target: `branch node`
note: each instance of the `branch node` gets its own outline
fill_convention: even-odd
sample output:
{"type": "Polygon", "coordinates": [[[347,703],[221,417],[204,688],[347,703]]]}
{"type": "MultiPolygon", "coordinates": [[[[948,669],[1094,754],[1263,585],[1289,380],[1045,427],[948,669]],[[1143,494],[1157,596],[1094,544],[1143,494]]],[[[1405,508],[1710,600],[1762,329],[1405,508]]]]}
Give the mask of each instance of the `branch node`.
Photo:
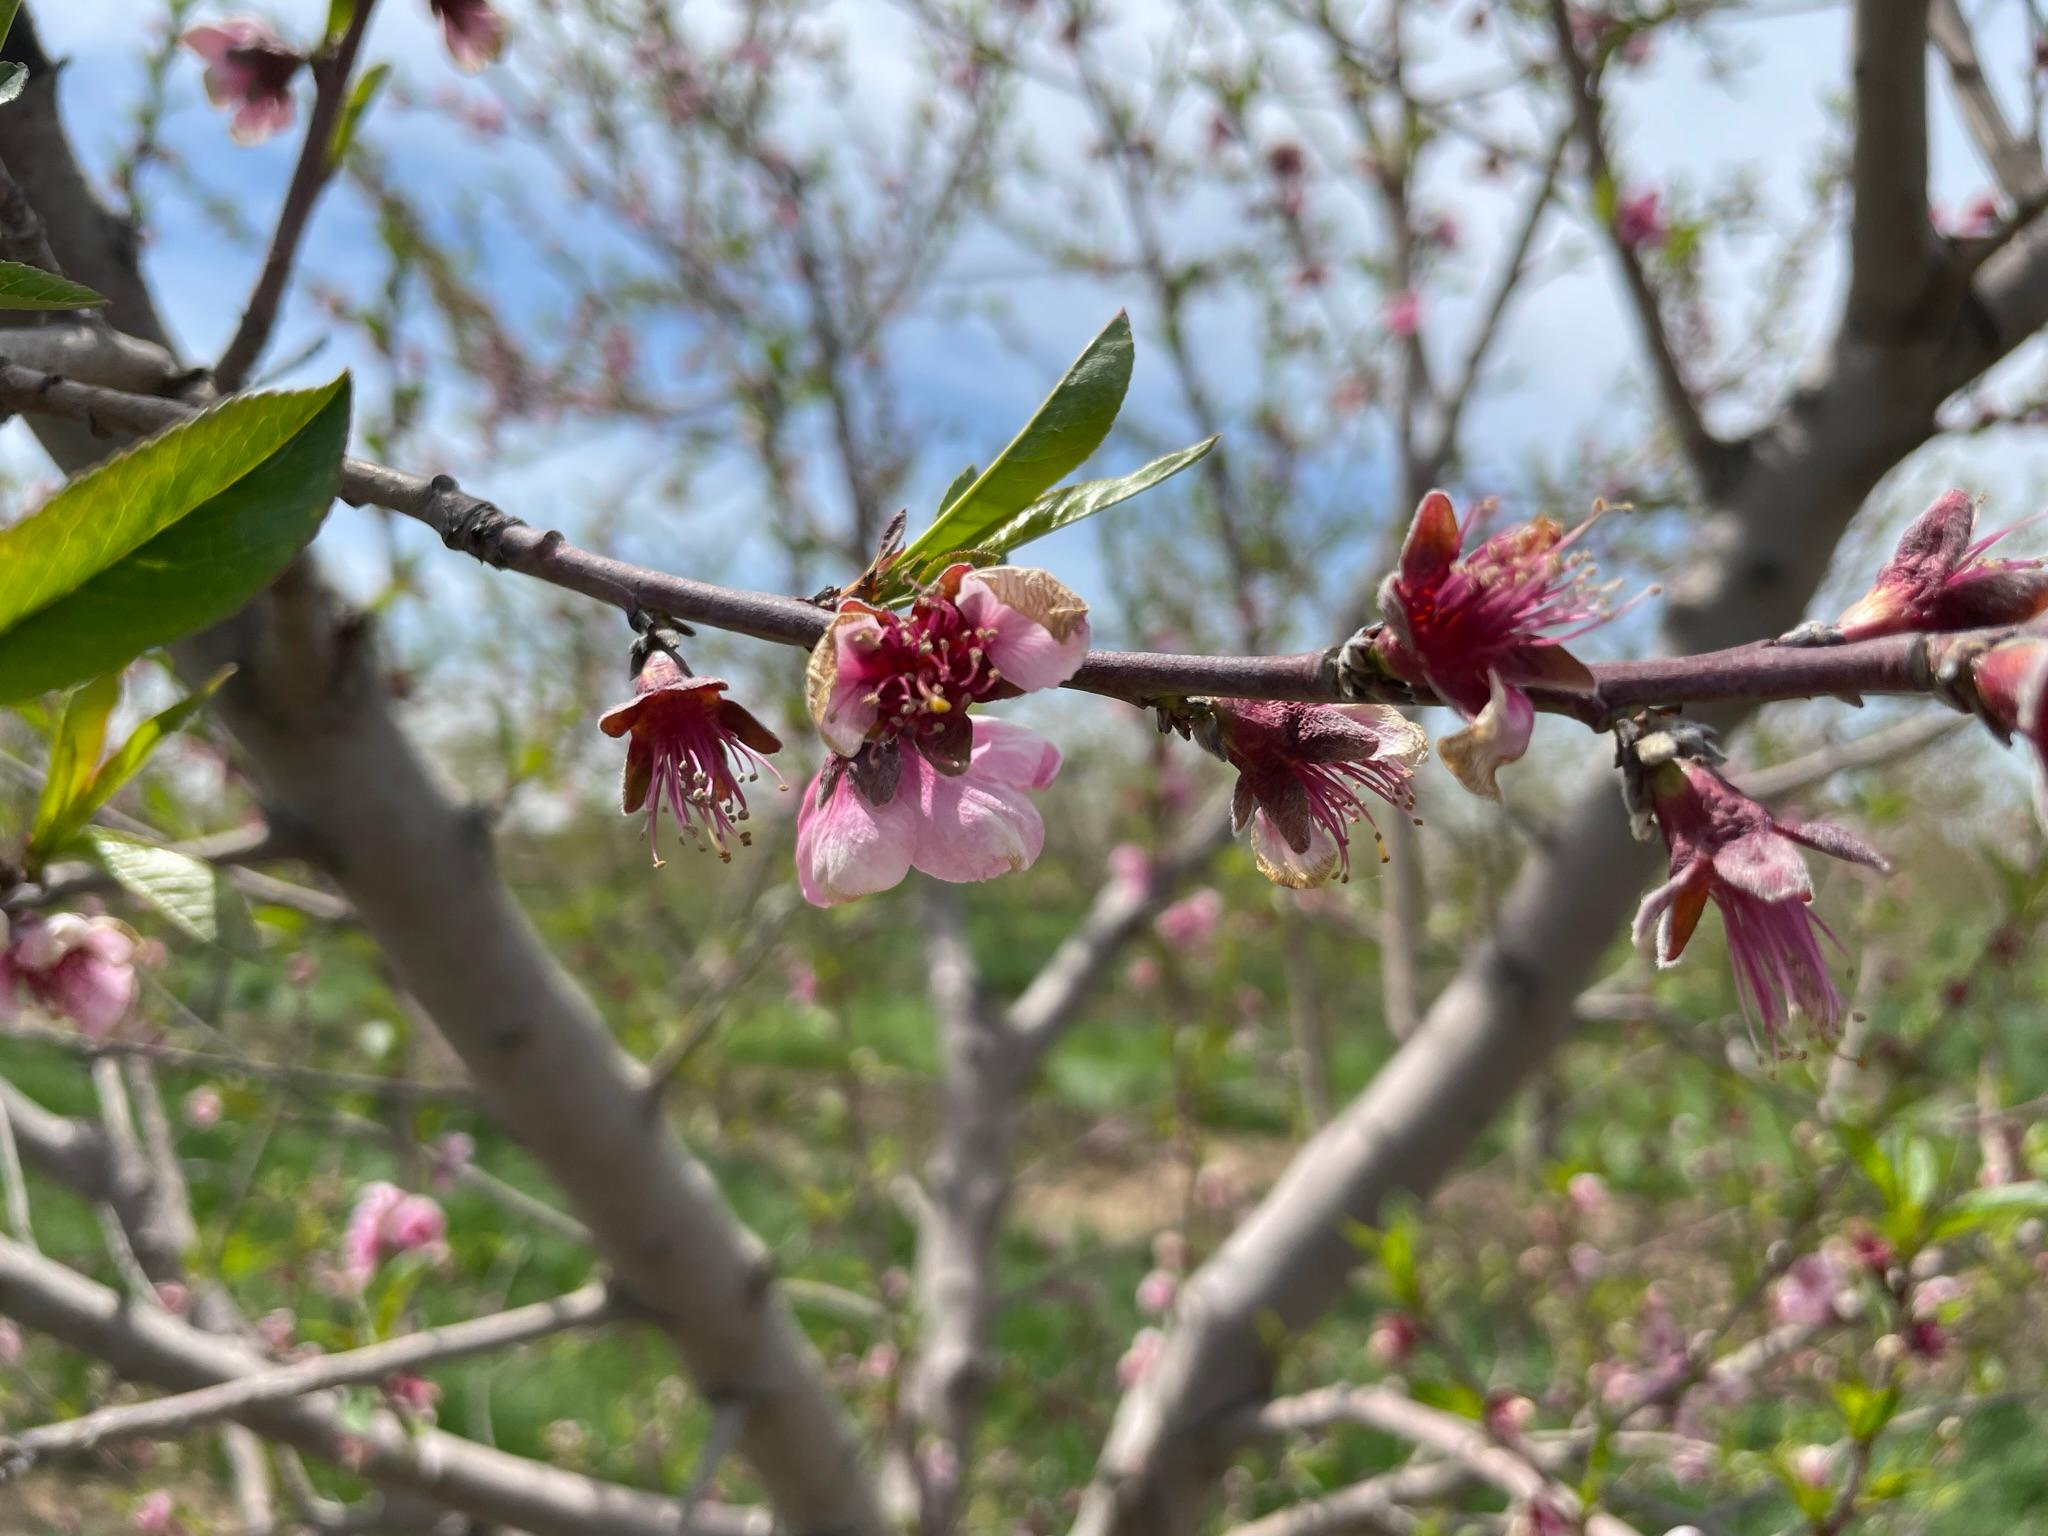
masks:
{"type": "MultiPolygon", "coordinates": [[[[524,523],[487,501],[464,493],[453,476],[440,474],[429,482],[426,511],[431,522],[441,530],[445,545],[498,569],[507,569],[511,561],[503,546],[506,533],[524,523]]],[[[548,535],[559,540],[559,534],[548,535]]]]}

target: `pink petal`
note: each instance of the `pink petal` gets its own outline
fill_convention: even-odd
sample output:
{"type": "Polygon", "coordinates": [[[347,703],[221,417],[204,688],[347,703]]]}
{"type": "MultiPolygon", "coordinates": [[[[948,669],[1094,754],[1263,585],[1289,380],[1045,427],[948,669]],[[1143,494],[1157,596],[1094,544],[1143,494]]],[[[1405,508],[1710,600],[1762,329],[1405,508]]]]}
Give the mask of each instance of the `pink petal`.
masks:
{"type": "Polygon", "coordinates": [[[1812,885],[1803,860],[1791,840],[1770,829],[1759,829],[1736,838],[1717,849],[1712,856],[1715,874],[1722,880],[1765,901],[1811,897],[1812,885]]]}
{"type": "Polygon", "coordinates": [[[1774,824],[1779,833],[1797,843],[1839,859],[1862,864],[1888,874],[1893,866],[1887,858],[1847,830],[1833,824],[1817,822],[1797,823],[1778,822],[1774,824]]]}
{"type": "Polygon", "coordinates": [[[987,643],[988,659],[1005,680],[1026,693],[1056,686],[1071,677],[1086,658],[1091,638],[1085,607],[1068,589],[1043,572],[1026,568],[1000,567],[971,573],[962,579],[956,601],[961,613],[973,627],[993,632],[987,643]]]}
{"type": "Polygon", "coordinates": [[[966,774],[950,776],[927,772],[920,775],[921,784],[899,790],[899,798],[921,790],[923,816],[917,827],[912,863],[926,874],[949,883],[972,883],[1031,867],[1042,849],[1045,834],[1042,818],[1023,790],[971,766],[966,774]]]}
{"type": "Polygon", "coordinates": [[[844,772],[837,776],[831,796],[822,806],[817,802],[824,769],[808,785],[799,811],[796,856],[799,885],[803,897],[814,906],[828,907],[896,886],[908,872],[918,832],[918,785],[920,778],[931,776],[915,752],[904,752],[902,776],[895,797],[887,806],[871,806],[844,772]]]}
{"type": "Polygon", "coordinates": [[[1042,790],[1049,786],[1061,768],[1062,758],[1057,747],[1028,729],[1000,719],[985,718],[972,716],[973,742],[969,773],[984,780],[1024,790],[1042,790]]]}
{"type": "Polygon", "coordinates": [[[252,145],[265,141],[290,125],[295,117],[295,104],[290,94],[249,97],[231,117],[231,138],[239,144],[252,145]]]}
{"type": "Polygon", "coordinates": [[[1477,795],[1497,801],[1502,798],[1497,779],[1498,769],[1525,756],[1533,734],[1534,706],[1526,694],[1504,684],[1497,672],[1489,676],[1489,700],[1468,729],[1438,740],[1438,756],[1465,788],[1477,795]]]}

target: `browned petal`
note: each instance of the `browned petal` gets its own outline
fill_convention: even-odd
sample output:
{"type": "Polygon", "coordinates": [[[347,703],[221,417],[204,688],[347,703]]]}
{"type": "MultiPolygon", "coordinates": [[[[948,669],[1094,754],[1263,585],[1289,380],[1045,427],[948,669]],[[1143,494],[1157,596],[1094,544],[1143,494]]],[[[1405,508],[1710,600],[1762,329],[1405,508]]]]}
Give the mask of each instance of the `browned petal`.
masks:
{"type": "Polygon", "coordinates": [[[1708,902],[1710,882],[1704,878],[1690,882],[1682,888],[1667,910],[1669,943],[1667,949],[1658,957],[1666,963],[1676,961],[1682,954],[1695,931],[1708,902]]]}
{"type": "Polygon", "coordinates": [[[982,570],[974,574],[997,600],[1021,612],[1047,630],[1055,641],[1065,641],[1087,617],[1087,604],[1075,593],[1047,571],[1036,568],[1002,566],[982,570]]]}
{"type": "Polygon", "coordinates": [[[758,721],[745,707],[730,699],[721,699],[718,708],[719,725],[728,733],[756,752],[766,755],[779,751],[783,743],[776,734],[758,721]]]}
{"type": "Polygon", "coordinates": [[[629,744],[622,777],[621,794],[622,811],[627,814],[635,813],[645,804],[652,779],[653,754],[651,746],[643,735],[635,734],[629,744]]]}
{"type": "Polygon", "coordinates": [[[1588,667],[1563,647],[1555,645],[1525,645],[1514,648],[1500,669],[1504,682],[1552,689],[1578,694],[1590,694],[1597,689],[1596,680],[1588,667]]]}
{"type": "Polygon", "coordinates": [[[642,695],[612,708],[599,718],[599,727],[603,733],[611,737],[623,736],[632,729],[652,695],[642,695]]]}

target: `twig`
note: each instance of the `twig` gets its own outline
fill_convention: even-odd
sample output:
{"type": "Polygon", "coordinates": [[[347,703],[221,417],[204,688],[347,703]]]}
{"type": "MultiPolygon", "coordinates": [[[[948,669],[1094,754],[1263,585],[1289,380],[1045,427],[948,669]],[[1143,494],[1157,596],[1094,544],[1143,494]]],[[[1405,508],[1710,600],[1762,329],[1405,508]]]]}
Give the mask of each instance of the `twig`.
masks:
{"type": "Polygon", "coordinates": [[[244,1056],[194,1050],[154,1041],[110,1039],[94,1040],[65,1029],[19,1023],[0,1026],[0,1039],[48,1048],[89,1060],[138,1058],[176,1069],[199,1071],[266,1082],[294,1084],[313,1090],[342,1094],[368,1094],[401,1102],[468,1101],[475,1095],[468,1084],[432,1082],[297,1066],[244,1056]]]}
{"type": "Polygon", "coordinates": [[[283,1365],[177,1395],[101,1409],[71,1420],[24,1430],[0,1445],[0,1463],[18,1471],[39,1460],[88,1452],[114,1438],[170,1438],[242,1413],[256,1406],[423,1369],[466,1357],[521,1345],[556,1333],[611,1321],[621,1315],[621,1305],[606,1285],[594,1284],[549,1301],[373,1344],[354,1350],[283,1365]]]}
{"type": "Polygon", "coordinates": [[[0,1178],[4,1178],[6,1212],[10,1228],[17,1240],[33,1250],[39,1251],[33,1230],[29,1200],[19,1152],[5,1098],[0,1096],[0,1178]]]}
{"type": "Polygon", "coordinates": [[[333,51],[313,60],[310,68],[317,90],[299,155],[262,268],[237,329],[212,372],[223,394],[239,390],[270,339],[310,216],[335,167],[334,150],[335,131],[348,96],[354,64],[377,0],[353,0],[349,23],[333,51]]]}
{"type": "Polygon", "coordinates": [[[1982,68],[1969,27],[1957,0],[1932,0],[1928,18],[1928,37],[1946,62],[1958,107],[1996,183],[2013,202],[2023,204],[2043,193],[2048,174],[2038,149],[2010,127],[1982,68]]]}

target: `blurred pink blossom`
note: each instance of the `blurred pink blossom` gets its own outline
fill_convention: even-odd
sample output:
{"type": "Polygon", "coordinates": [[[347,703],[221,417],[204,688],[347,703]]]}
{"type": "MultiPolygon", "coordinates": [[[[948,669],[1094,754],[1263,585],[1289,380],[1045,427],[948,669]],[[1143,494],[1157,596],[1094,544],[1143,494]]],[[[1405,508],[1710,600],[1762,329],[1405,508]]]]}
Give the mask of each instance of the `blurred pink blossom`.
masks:
{"type": "Polygon", "coordinates": [[[1160,939],[1171,947],[1184,952],[1204,951],[1215,939],[1224,905],[1220,892],[1205,886],[1161,911],[1155,919],[1154,928],[1160,939]]]}
{"type": "Polygon", "coordinates": [[[1155,1268],[1144,1276],[1138,1284],[1135,1295],[1136,1305],[1141,1312],[1155,1316],[1164,1314],[1172,1309],[1178,1293],[1179,1281],[1175,1273],[1163,1268],[1155,1268]]]}
{"type": "Polygon", "coordinates": [[[426,1196],[408,1193],[382,1181],[367,1185],[358,1197],[342,1242],[343,1277],[357,1290],[366,1285],[382,1262],[401,1253],[437,1249],[447,1233],[445,1217],[438,1203],[426,1196]]]}
{"type": "Polygon", "coordinates": [[[1409,1362],[1422,1337],[1422,1329],[1418,1320],[1404,1311],[1382,1315],[1375,1323],[1368,1337],[1367,1350],[1371,1359],[1383,1369],[1395,1369],[1409,1362]]]}
{"type": "Polygon", "coordinates": [[[1148,1326],[1138,1331],[1117,1364],[1116,1377],[1119,1388],[1128,1391],[1142,1382],[1156,1365],[1164,1349],[1165,1335],[1160,1329],[1148,1326]]]}
{"type": "Polygon", "coordinates": [[[131,1529],[146,1536],[172,1536],[183,1529],[175,1517],[174,1501],[170,1492],[157,1490],[144,1496],[134,1509],[131,1521],[131,1529]]]}
{"type": "Polygon", "coordinates": [[[138,987],[136,968],[140,958],[136,934],[114,918],[66,912],[51,916],[23,918],[10,930],[4,914],[0,914],[0,1019],[11,1016],[19,992],[48,1014],[70,1020],[83,1034],[96,1039],[110,1035],[132,1006],[138,987]]]}
{"type": "Polygon", "coordinates": [[[866,1380],[877,1383],[886,1382],[894,1376],[900,1363],[898,1350],[893,1344],[882,1342],[870,1347],[862,1357],[859,1366],[859,1373],[866,1380]]]}
{"type": "Polygon", "coordinates": [[[477,72],[496,59],[502,50],[505,38],[504,23],[488,0],[429,0],[430,9],[441,24],[447,49],[458,67],[466,72],[477,72]]]}
{"type": "Polygon", "coordinates": [[[223,1104],[219,1092],[210,1086],[202,1086],[191,1091],[183,1100],[182,1111],[186,1124],[195,1129],[208,1129],[218,1124],[223,1114],[223,1104]]]}
{"type": "Polygon", "coordinates": [[[1414,336],[1419,329],[1422,312],[1422,297],[1416,290],[1408,289],[1392,295],[1383,306],[1381,318],[1384,329],[1392,335],[1405,338],[1414,336]]]}
{"type": "Polygon", "coordinates": [[[1836,1454],[1830,1445],[1809,1444],[1794,1452],[1791,1461],[1795,1476],[1810,1487],[1827,1488],[1832,1481],[1836,1454]]]}
{"type": "Polygon", "coordinates": [[[475,1139],[465,1132],[453,1131],[436,1138],[429,1149],[430,1161],[428,1176],[430,1187],[443,1192],[453,1188],[463,1171],[474,1161],[475,1139]]]}
{"type": "Polygon", "coordinates": [[[1149,955],[1140,955],[1132,959],[1125,968],[1124,977],[1126,985],[1137,991],[1150,991],[1158,985],[1162,974],[1160,965],[1156,957],[1149,955]]]}
{"type": "Polygon", "coordinates": [[[1614,218],[1614,233],[1618,242],[1629,249],[1639,251],[1663,245],[1668,238],[1669,231],[1660,208],[1660,192],[1653,187],[1622,197],[1617,203],[1614,218]]]}
{"type": "Polygon", "coordinates": [[[10,1319],[0,1318],[0,1364],[11,1365],[19,1361],[23,1351],[23,1338],[17,1325],[10,1319]]]}
{"type": "Polygon", "coordinates": [[[1773,1314],[1781,1325],[1818,1326],[1833,1321],[1836,1315],[1835,1299],[1845,1286],[1847,1278],[1838,1259],[1830,1252],[1824,1250],[1798,1258],[1772,1286],[1770,1296],[1773,1314]]]}
{"type": "Polygon", "coordinates": [[[1591,1215],[1603,1210],[1608,1203],[1608,1190],[1604,1180],[1598,1173],[1583,1171],[1572,1176],[1566,1183],[1566,1194],[1573,1206],[1583,1214],[1591,1215]]]}
{"type": "Polygon", "coordinates": [[[1133,842],[1123,842],[1113,846],[1106,860],[1110,878],[1118,884],[1134,892],[1142,892],[1150,886],[1153,867],[1151,857],[1143,847],[1133,842]]]}
{"type": "Polygon", "coordinates": [[[384,1393],[399,1408],[411,1414],[420,1415],[433,1411],[441,1398],[442,1390],[438,1385],[414,1373],[398,1372],[387,1378],[383,1384],[384,1393]]]}
{"type": "Polygon", "coordinates": [[[182,43],[205,61],[204,83],[210,101],[216,106],[233,108],[231,137],[245,146],[261,142],[291,124],[296,110],[290,84],[305,59],[260,19],[235,18],[210,26],[195,27],[184,34],[182,43]]]}

